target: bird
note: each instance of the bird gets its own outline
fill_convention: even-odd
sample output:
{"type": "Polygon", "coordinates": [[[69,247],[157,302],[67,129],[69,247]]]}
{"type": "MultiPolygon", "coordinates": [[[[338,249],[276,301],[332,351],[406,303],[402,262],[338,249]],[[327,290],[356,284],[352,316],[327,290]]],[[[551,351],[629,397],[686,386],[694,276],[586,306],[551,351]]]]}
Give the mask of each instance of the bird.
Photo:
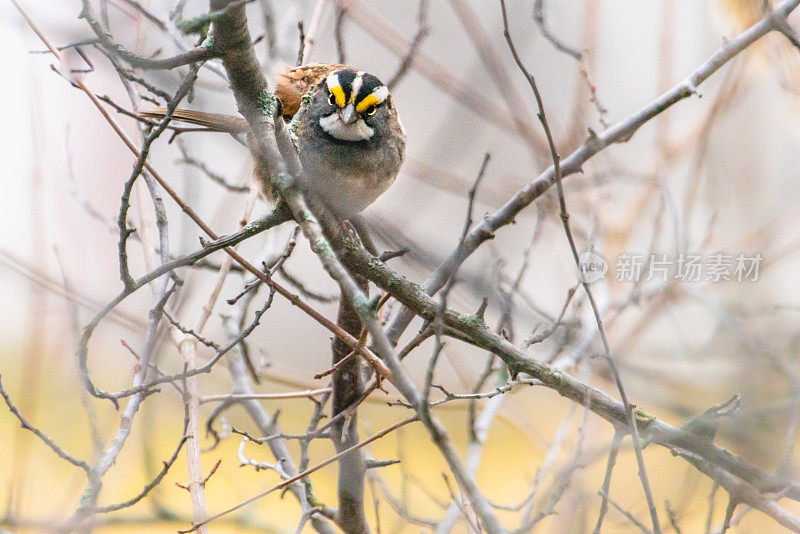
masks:
{"type": "MultiPolygon", "coordinates": [[[[278,75],[274,93],[280,104],[281,113],[294,135],[304,176],[301,185],[341,219],[347,219],[360,213],[388,189],[398,174],[405,155],[406,135],[388,88],[375,76],[347,65],[317,63],[286,69],[278,75]]],[[[201,126],[208,130],[237,134],[249,132],[249,126],[243,117],[177,109],[172,114],[173,119],[201,126]]],[[[263,196],[269,200],[276,200],[276,195],[262,173],[256,172],[263,196]]],[[[138,115],[145,119],[161,119],[168,113],[164,107],[141,111],[138,115]]]]}

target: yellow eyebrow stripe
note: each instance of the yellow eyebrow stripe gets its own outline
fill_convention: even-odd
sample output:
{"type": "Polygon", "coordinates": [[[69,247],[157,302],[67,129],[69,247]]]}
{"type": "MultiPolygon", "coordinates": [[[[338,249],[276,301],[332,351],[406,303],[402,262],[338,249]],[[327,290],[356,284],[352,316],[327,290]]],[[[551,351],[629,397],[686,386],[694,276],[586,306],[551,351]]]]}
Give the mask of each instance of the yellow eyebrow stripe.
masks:
{"type": "Polygon", "coordinates": [[[337,85],[329,88],[330,92],[334,95],[335,100],[339,107],[345,107],[345,95],[343,90],[341,86],[337,85]]]}
{"type": "Polygon", "coordinates": [[[371,93],[364,98],[358,103],[356,107],[356,111],[362,112],[368,108],[373,105],[378,105],[380,102],[376,95],[371,93]]]}

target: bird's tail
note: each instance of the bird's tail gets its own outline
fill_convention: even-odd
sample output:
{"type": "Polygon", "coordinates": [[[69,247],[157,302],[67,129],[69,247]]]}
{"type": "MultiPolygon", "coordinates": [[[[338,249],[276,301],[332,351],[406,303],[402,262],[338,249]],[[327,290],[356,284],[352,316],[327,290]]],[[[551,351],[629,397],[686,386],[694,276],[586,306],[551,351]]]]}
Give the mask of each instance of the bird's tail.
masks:
{"type": "MultiPolygon", "coordinates": [[[[179,121],[203,127],[210,131],[237,134],[247,132],[249,128],[247,122],[243,117],[230,115],[208,113],[190,110],[176,109],[172,115],[173,119],[179,121]]],[[[138,113],[140,117],[148,119],[161,120],[167,115],[167,108],[154,108],[152,109],[144,110],[138,113]]]]}

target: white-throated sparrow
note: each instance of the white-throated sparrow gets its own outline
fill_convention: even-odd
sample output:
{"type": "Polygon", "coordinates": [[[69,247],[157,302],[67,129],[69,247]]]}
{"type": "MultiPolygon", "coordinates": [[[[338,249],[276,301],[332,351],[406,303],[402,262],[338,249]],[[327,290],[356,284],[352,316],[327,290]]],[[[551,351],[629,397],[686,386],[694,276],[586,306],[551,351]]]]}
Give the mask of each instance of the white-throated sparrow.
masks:
{"type": "MultiPolygon", "coordinates": [[[[377,77],[344,65],[314,64],[289,69],[279,75],[274,93],[280,102],[284,119],[291,120],[306,181],[304,187],[319,198],[339,217],[346,218],[358,213],[375,201],[393,182],[403,161],[405,148],[405,134],[387,87],[377,77]],[[309,99],[302,99],[308,93],[309,99]]],[[[173,114],[174,119],[204,126],[210,130],[237,133],[248,132],[248,125],[242,117],[204,113],[177,109],[173,114]]],[[[141,112],[144,118],[162,118],[166,112],[163,108],[141,112]]],[[[270,184],[260,184],[266,197],[272,197],[270,184]]]]}

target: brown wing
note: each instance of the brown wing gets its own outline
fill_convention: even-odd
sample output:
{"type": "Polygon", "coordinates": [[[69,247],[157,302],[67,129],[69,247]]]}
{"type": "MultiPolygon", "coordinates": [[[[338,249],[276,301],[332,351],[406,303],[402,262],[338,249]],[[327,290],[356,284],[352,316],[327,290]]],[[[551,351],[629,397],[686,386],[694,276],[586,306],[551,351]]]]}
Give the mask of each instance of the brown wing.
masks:
{"type": "Polygon", "coordinates": [[[333,64],[311,64],[298,67],[288,68],[278,75],[275,90],[275,94],[282,104],[284,118],[291,118],[299,109],[302,97],[315,85],[333,71],[347,67],[345,65],[333,64]]]}

